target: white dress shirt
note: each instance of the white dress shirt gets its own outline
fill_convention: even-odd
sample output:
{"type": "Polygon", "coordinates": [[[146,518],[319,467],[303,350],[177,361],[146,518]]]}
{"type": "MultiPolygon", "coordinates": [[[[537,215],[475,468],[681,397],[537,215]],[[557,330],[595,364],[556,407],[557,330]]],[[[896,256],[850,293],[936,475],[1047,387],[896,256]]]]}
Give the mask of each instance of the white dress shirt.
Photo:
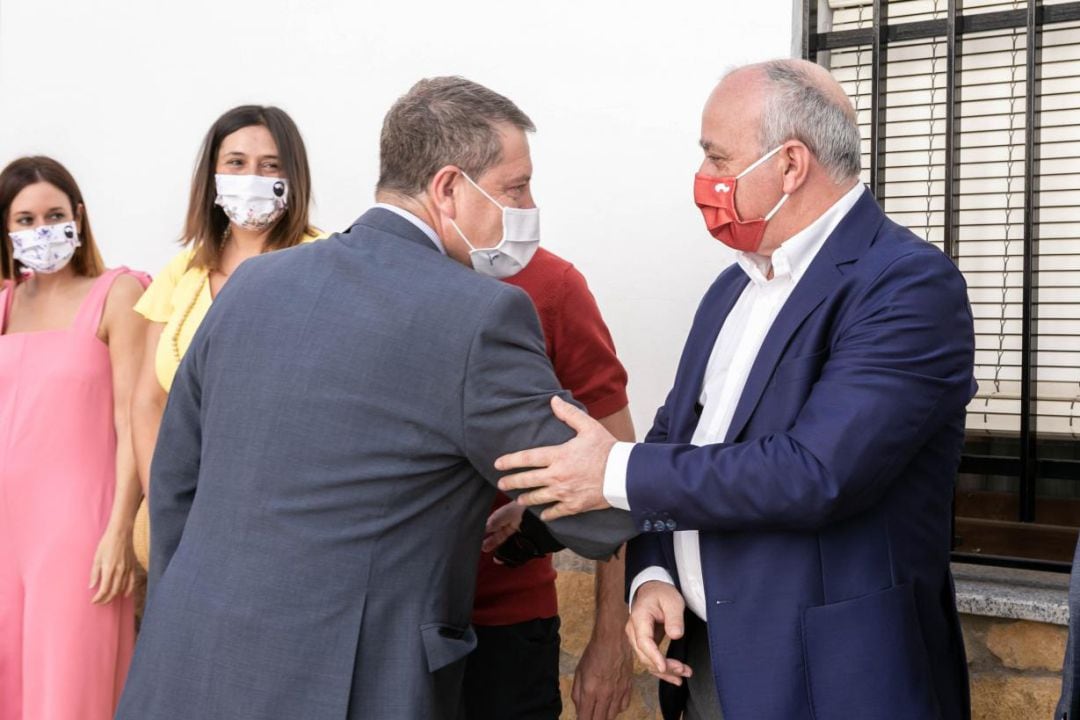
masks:
{"type": "MultiPolygon", "coordinates": [[[[751,280],[727,316],[714,344],[706,370],[700,396],[703,409],[691,442],[697,446],[723,442],[751,369],[766,335],[793,290],[828,237],[866,190],[860,182],[808,227],[790,238],[774,251],[771,258],[744,252],[737,253],[736,261],[751,280]]],[[[707,620],[705,592],[698,534],[696,530],[674,532],[674,552],[681,589],[687,605],[702,620],[707,620]]],[[[607,459],[603,491],[606,500],[614,507],[629,510],[626,473],[633,443],[616,443],[607,459]]],[[[652,579],[675,584],[668,571],[657,565],[641,571],[633,580],[630,594],[631,600],[641,584],[652,579]]]]}
{"type": "Polygon", "coordinates": [[[436,247],[443,255],[447,254],[444,246],[441,240],[434,230],[426,223],[417,216],[402,208],[388,203],[376,203],[375,207],[387,210],[405,219],[420,229],[433,242],[436,247]]]}

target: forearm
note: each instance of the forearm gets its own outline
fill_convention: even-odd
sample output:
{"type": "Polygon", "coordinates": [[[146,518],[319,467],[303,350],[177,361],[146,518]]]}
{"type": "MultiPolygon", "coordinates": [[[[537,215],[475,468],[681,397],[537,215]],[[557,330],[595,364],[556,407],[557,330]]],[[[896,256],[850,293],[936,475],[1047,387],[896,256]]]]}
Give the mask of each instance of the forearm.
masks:
{"type": "Polygon", "coordinates": [[[114,498],[109,523],[112,527],[130,531],[143,494],[137,471],[129,417],[117,423],[116,482],[114,498]]]}
{"type": "Polygon", "coordinates": [[[131,412],[132,425],[129,435],[132,441],[135,468],[144,495],[149,496],[148,490],[151,464],[159,430],[162,421],[167,395],[158,380],[155,365],[156,353],[163,327],[162,323],[151,323],[147,330],[140,370],[132,393],[131,412]]]}
{"type": "MultiPolygon", "coordinates": [[[[621,639],[628,614],[628,608],[624,598],[625,591],[626,547],[625,545],[609,560],[596,562],[596,614],[593,635],[597,637],[615,636],[621,639]]],[[[635,432],[628,406],[598,421],[620,442],[635,442],[635,432]]]]}
{"type": "Polygon", "coordinates": [[[625,575],[625,545],[613,558],[605,562],[599,560],[596,564],[595,606],[596,610],[592,637],[599,638],[616,638],[621,641],[628,614],[628,608],[624,599],[625,575]]]}
{"type": "Polygon", "coordinates": [[[623,442],[635,442],[635,432],[628,405],[620,410],[610,415],[598,419],[597,421],[618,441],[623,442]]]}
{"type": "Polygon", "coordinates": [[[148,494],[148,490],[151,464],[164,409],[164,397],[160,402],[155,398],[144,398],[134,404],[132,411],[133,421],[129,436],[131,440],[133,470],[143,494],[148,494]]]}

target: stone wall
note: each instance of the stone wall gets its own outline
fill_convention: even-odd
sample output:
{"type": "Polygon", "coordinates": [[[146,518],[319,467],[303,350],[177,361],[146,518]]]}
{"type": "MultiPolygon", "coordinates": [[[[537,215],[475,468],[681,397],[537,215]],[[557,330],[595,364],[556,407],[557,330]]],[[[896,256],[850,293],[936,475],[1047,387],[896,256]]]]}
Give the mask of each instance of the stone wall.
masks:
{"type": "MultiPolygon", "coordinates": [[[[972,700],[972,720],[1050,720],[1060,692],[1060,674],[1067,636],[1065,626],[1025,620],[1013,620],[965,614],[961,616],[969,665],[972,700]]],[[[556,558],[562,632],[561,678],[564,703],[563,720],[573,720],[577,717],[569,695],[576,664],[589,638],[593,614],[594,581],[591,564],[567,553],[562,553],[556,558]]],[[[630,709],[620,716],[620,720],[657,720],[656,680],[638,666],[630,709]]]]}
{"type": "Polygon", "coordinates": [[[972,699],[972,720],[1051,720],[1058,699],[1061,685],[1060,675],[1067,637],[1067,629],[1063,626],[1025,620],[1015,620],[969,615],[961,615],[968,658],[972,699]]]}

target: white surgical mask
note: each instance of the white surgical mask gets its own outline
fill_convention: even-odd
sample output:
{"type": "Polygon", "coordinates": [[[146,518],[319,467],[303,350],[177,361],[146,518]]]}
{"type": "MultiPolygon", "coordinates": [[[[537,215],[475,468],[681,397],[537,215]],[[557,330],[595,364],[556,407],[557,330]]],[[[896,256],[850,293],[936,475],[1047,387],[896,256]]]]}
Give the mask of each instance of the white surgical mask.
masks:
{"type": "Polygon", "coordinates": [[[503,235],[499,243],[491,248],[475,248],[454,221],[450,218],[450,222],[470,250],[470,258],[473,268],[482,274],[501,279],[510,277],[520,272],[531,260],[540,244],[539,213],[538,208],[522,209],[503,206],[493,198],[466,174],[462,175],[487,199],[502,210],[503,235]]]}
{"type": "Polygon", "coordinates": [[[9,233],[13,243],[13,257],[23,265],[37,273],[47,274],[57,272],[66,266],[72,258],[76,249],[81,245],[78,235],[76,223],[72,221],[58,224],[39,226],[29,230],[19,231],[9,233]]]}
{"type": "Polygon", "coordinates": [[[266,230],[279,219],[287,207],[288,183],[285,178],[248,175],[217,174],[215,177],[217,193],[215,204],[221,207],[232,222],[241,227],[256,231],[266,230]]]}

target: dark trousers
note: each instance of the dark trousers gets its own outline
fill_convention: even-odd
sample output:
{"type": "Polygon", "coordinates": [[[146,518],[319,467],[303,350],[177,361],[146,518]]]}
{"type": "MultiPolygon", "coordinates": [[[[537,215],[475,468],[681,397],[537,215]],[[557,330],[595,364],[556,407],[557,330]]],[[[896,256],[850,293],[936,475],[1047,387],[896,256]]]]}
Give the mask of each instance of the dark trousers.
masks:
{"type": "Polygon", "coordinates": [[[693,676],[687,681],[688,689],[688,697],[684,720],[723,720],[713,675],[707,625],[691,612],[686,611],[687,664],[693,669],[693,676]]]}
{"type": "Polygon", "coordinates": [[[562,707],[559,684],[560,626],[559,617],[554,617],[505,626],[475,627],[478,643],[476,649],[467,657],[463,692],[464,698],[465,720],[558,720],[562,707]]]}

